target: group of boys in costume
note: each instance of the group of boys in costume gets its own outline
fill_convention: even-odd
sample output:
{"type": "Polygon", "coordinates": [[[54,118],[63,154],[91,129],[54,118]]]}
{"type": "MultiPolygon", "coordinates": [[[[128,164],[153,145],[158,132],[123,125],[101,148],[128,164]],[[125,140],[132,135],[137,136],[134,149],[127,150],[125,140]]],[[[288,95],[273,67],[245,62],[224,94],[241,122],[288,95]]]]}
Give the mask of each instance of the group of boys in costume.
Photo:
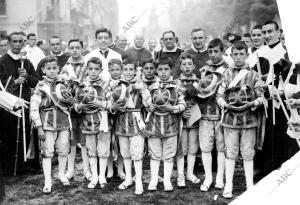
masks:
{"type": "MultiPolygon", "coordinates": [[[[286,64],[285,52],[279,41],[269,42],[249,55],[247,45],[241,41],[235,41],[231,46],[230,51],[233,64],[227,63],[224,57],[224,45],[220,39],[216,38],[209,42],[207,48],[209,59],[204,67],[196,71],[200,77],[196,77],[194,60],[190,54],[182,54],[178,61],[181,73],[177,80],[171,74],[175,63],[169,58],[163,56],[157,59],[146,59],[139,69],[131,59],[121,60],[121,56],[111,50],[92,52],[83,58],[74,51],[82,46],[82,42],[75,39],[68,43],[72,55],[62,69],[58,67],[56,56],[47,56],[41,60],[40,65],[45,76],[36,86],[30,101],[30,116],[38,132],[43,158],[42,162],[45,181],[43,192],[50,193],[52,188],[51,175],[51,162],[55,149],[58,154],[58,177],[63,185],[70,185],[70,180],[74,175],[74,164],[77,144],[80,144],[84,169],[84,176],[89,180],[88,188],[93,189],[99,184],[101,189],[108,185],[107,176],[112,177],[111,159],[118,159],[118,175],[123,180],[117,189],[124,190],[135,183],[135,194],[139,195],[143,193],[143,160],[146,150],[150,157],[151,178],[148,187],[149,192],[157,190],[159,175],[160,161],[163,161],[163,182],[165,191],[173,191],[171,180],[174,162],[177,166],[177,187],[186,187],[186,180],[196,184],[201,183],[200,190],[206,192],[213,186],[218,189],[224,189],[223,194],[224,198],[232,198],[234,167],[240,151],[243,160],[247,189],[253,186],[254,157],[256,148],[263,144],[262,133],[271,118],[264,118],[276,115],[270,108],[276,104],[276,112],[287,108],[280,106],[281,98],[285,97],[293,118],[289,131],[294,138],[298,138],[299,126],[297,107],[299,104],[297,87],[299,71],[297,65],[286,64]],[[206,177],[203,182],[194,174],[194,166],[199,147],[206,177]],[[212,151],[215,145],[217,152],[217,175],[214,183],[212,172],[212,151]],[[268,61],[268,65],[264,67],[262,57],[268,61]],[[132,160],[136,176],[132,177],[132,160]],[[185,160],[187,158],[187,170],[184,174],[185,160]],[[68,162],[68,172],[64,171],[68,162]]],[[[278,28],[276,22],[271,21],[264,24],[263,32],[277,32],[278,28]]],[[[98,39],[108,38],[109,33],[104,29],[99,29],[94,36],[98,39]]]]}

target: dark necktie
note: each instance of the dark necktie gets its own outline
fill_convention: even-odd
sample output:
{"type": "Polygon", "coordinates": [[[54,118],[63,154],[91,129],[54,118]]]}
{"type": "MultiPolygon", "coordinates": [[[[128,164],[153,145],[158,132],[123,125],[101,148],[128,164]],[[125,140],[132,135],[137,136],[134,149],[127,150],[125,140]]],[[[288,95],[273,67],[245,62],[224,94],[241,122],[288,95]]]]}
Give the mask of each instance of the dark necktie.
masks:
{"type": "Polygon", "coordinates": [[[105,57],[103,58],[107,58],[109,50],[108,52],[108,50],[104,51],[104,52],[100,50],[100,53],[105,57]]]}
{"type": "Polygon", "coordinates": [[[252,47],[251,50],[252,54],[253,53],[258,49],[256,47],[252,47]]]}

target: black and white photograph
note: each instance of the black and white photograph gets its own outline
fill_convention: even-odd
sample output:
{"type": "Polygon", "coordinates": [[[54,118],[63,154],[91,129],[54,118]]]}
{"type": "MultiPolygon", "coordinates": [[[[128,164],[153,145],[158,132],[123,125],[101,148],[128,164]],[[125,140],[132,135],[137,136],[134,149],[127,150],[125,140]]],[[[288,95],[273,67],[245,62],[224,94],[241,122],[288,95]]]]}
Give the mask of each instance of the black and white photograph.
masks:
{"type": "Polygon", "coordinates": [[[195,205],[300,204],[298,189],[300,178],[300,31],[298,24],[300,3],[295,0],[288,1],[280,0],[0,0],[0,205],[66,205],[71,204],[110,205],[195,205]]]}

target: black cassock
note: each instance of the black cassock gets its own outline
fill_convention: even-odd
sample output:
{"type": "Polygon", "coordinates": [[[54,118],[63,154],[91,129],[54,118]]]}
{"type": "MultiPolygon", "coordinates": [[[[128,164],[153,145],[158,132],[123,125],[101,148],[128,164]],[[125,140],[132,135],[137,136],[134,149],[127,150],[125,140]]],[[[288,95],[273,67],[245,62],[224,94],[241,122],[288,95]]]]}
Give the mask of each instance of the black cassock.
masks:
{"type": "MultiPolygon", "coordinates": [[[[0,161],[0,204],[5,196],[4,182],[3,177],[2,169],[1,160],[0,161]]],[[[4,149],[3,148],[1,141],[0,142],[0,150],[4,149]]],[[[1,157],[2,155],[2,153],[0,153],[1,157]]]]}
{"type": "MultiPolygon", "coordinates": [[[[16,150],[17,128],[18,117],[9,113],[0,108],[0,119],[1,123],[0,126],[1,140],[3,145],[1,151],[1,158],[4,175],[13,175],[16,150]]],[[[19,76],[18,70],[21,66],[21,61],[13,59],[9,54],[4,54],[0,59],[0,79],[4,87],[10,75],[12,77],[8,84],[7,91],[14,95],[19,97],[20,86],[13,83],[15,78],[16,80],[19,76]]],[[[26,59],[24,62],[24,67],[28,74],[26,80],[23,85],[22,98],[27,101],[30,101],[31,89],[35,87],[38,81],[35,72],[34,68],[30,61],[26,59]]],[[[23,154],[23,137],[22,118],[20,124],[19,146],[18,153],[18,160],[17,173],[21,174],[24,170],[25,166],[23,154]]],[[[25,126],[26,134],[27,146],[28,148],[30,137],[30,128],[29,113],[28,109],[25,109],[25,126]]],[[[39,166],[38,156],[33,161],[28,159],[28,163],[35,164],[30,166],[39,166]]],[[[38,145],[38,140],[36,137],[35,141],[35,145],[38,145]]],[[[36,156],[38,155],[38,149],[36,149],[36,156]]]]}
{"type": "MultiPolygon", "coordinates": [[[[265,136],[262,150],[256,152],[254,163],[255,168],[261,169],[262,171],[260,178],[266,176],[271,172],[279,167],[299,150],[296,141],[288,136],[287,133],[288,124],[282,108],[280,107],[279,109],[275,108],[275,125],[273,125],[273,119],[272,100],[267,89],[264,96],[268,99],[268,110],[267,108],[268,117],[266,120],[265,136]]],[[[284,82],[288,74],[292,63],[288,59],[287,54],[281,60],[274,64],[274,77],[275,75],[274,86],[277,88],[279,84],[279,76],[282,76],[284,82]]],[[[269,61],[265,58],[259,57],[261,68],[262,75],[268,74],[269,70],[269,61]]],[[[283,103],[285,100],[284,95],[282,97],[283,103]]],[[[257,70],[256,65],[253,70],[257,70]]]]}

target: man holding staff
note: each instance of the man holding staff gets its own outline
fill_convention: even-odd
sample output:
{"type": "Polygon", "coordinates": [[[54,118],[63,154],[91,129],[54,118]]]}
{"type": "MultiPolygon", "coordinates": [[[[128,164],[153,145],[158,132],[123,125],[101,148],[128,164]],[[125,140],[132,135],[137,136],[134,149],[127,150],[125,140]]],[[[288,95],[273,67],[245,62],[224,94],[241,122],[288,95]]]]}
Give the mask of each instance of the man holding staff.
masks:
{"type": "MultiPolygon", "coordinates": [[[[24,39],[21,33],[17,32],[14,32],[9,35],[9,44],[10,48],[7,53],[1,57],[0,62],[0,79],[3,85],[6,85],[7,91],[15,96],[19,97],[21,93],[21,98],[29,102],[31,92],[30,88],[34,88],[38,81],[35,75],[35,71],[33,66],[28,59],[24,59],[23,63],[23,67],[21,67],[21,60],[22,56],[21,51],[24,45],[24,39]],[[20,91],[21,83],[22,85],[22,91],[20,91]]],[[[21,174],[24,170],[24,157],[23,144],[22,144],[24,136],[25,136],[27,140],[26,144],[29,145],[29,140],[30,128],[28,110],[25,111],[25,130],[22,126],[22,120],[20,120],[19,128],[19,140],[17,140],[17,136],[18,118],[14,115],[8,112],[1,111],[1,122],[7,122],[2,124],[1,123],[0,132],[2,133],[1,140],[4,146],[3,155],[2,161],[3,160],[4,173],[7,175],[11,175],[15,172],[21,174]],[[15,154],[17,142],[18,144],[18,152],[15,154]],[[17,167],[15,167],[15,162],[17,159],[17,167]],[[25,135],[22,134],[24,129],[25,131],[25,135]]],[[[38,167],[38,158],[30,165],[34,167],[38,167]]]]}
{"type": "MultiPolygon", "coordinates": [[[[5,89],[0,80],[0,107],[4,109],[0,111],[5,111],[3,110],[13,113],[18,113],[13,111],[15,111],[18,110],[22,108],[27,108],[26,102],[27,104],[29,103],[25,101],[5,91],[5,89]]],[[[3,178],[2,172],[1,161],[0,162],[0,203],[1,203],[5,196],[5,192],[3,178]]],[[[0,139],[0,144],[2,150],[2,144],[0,139]]]]}

